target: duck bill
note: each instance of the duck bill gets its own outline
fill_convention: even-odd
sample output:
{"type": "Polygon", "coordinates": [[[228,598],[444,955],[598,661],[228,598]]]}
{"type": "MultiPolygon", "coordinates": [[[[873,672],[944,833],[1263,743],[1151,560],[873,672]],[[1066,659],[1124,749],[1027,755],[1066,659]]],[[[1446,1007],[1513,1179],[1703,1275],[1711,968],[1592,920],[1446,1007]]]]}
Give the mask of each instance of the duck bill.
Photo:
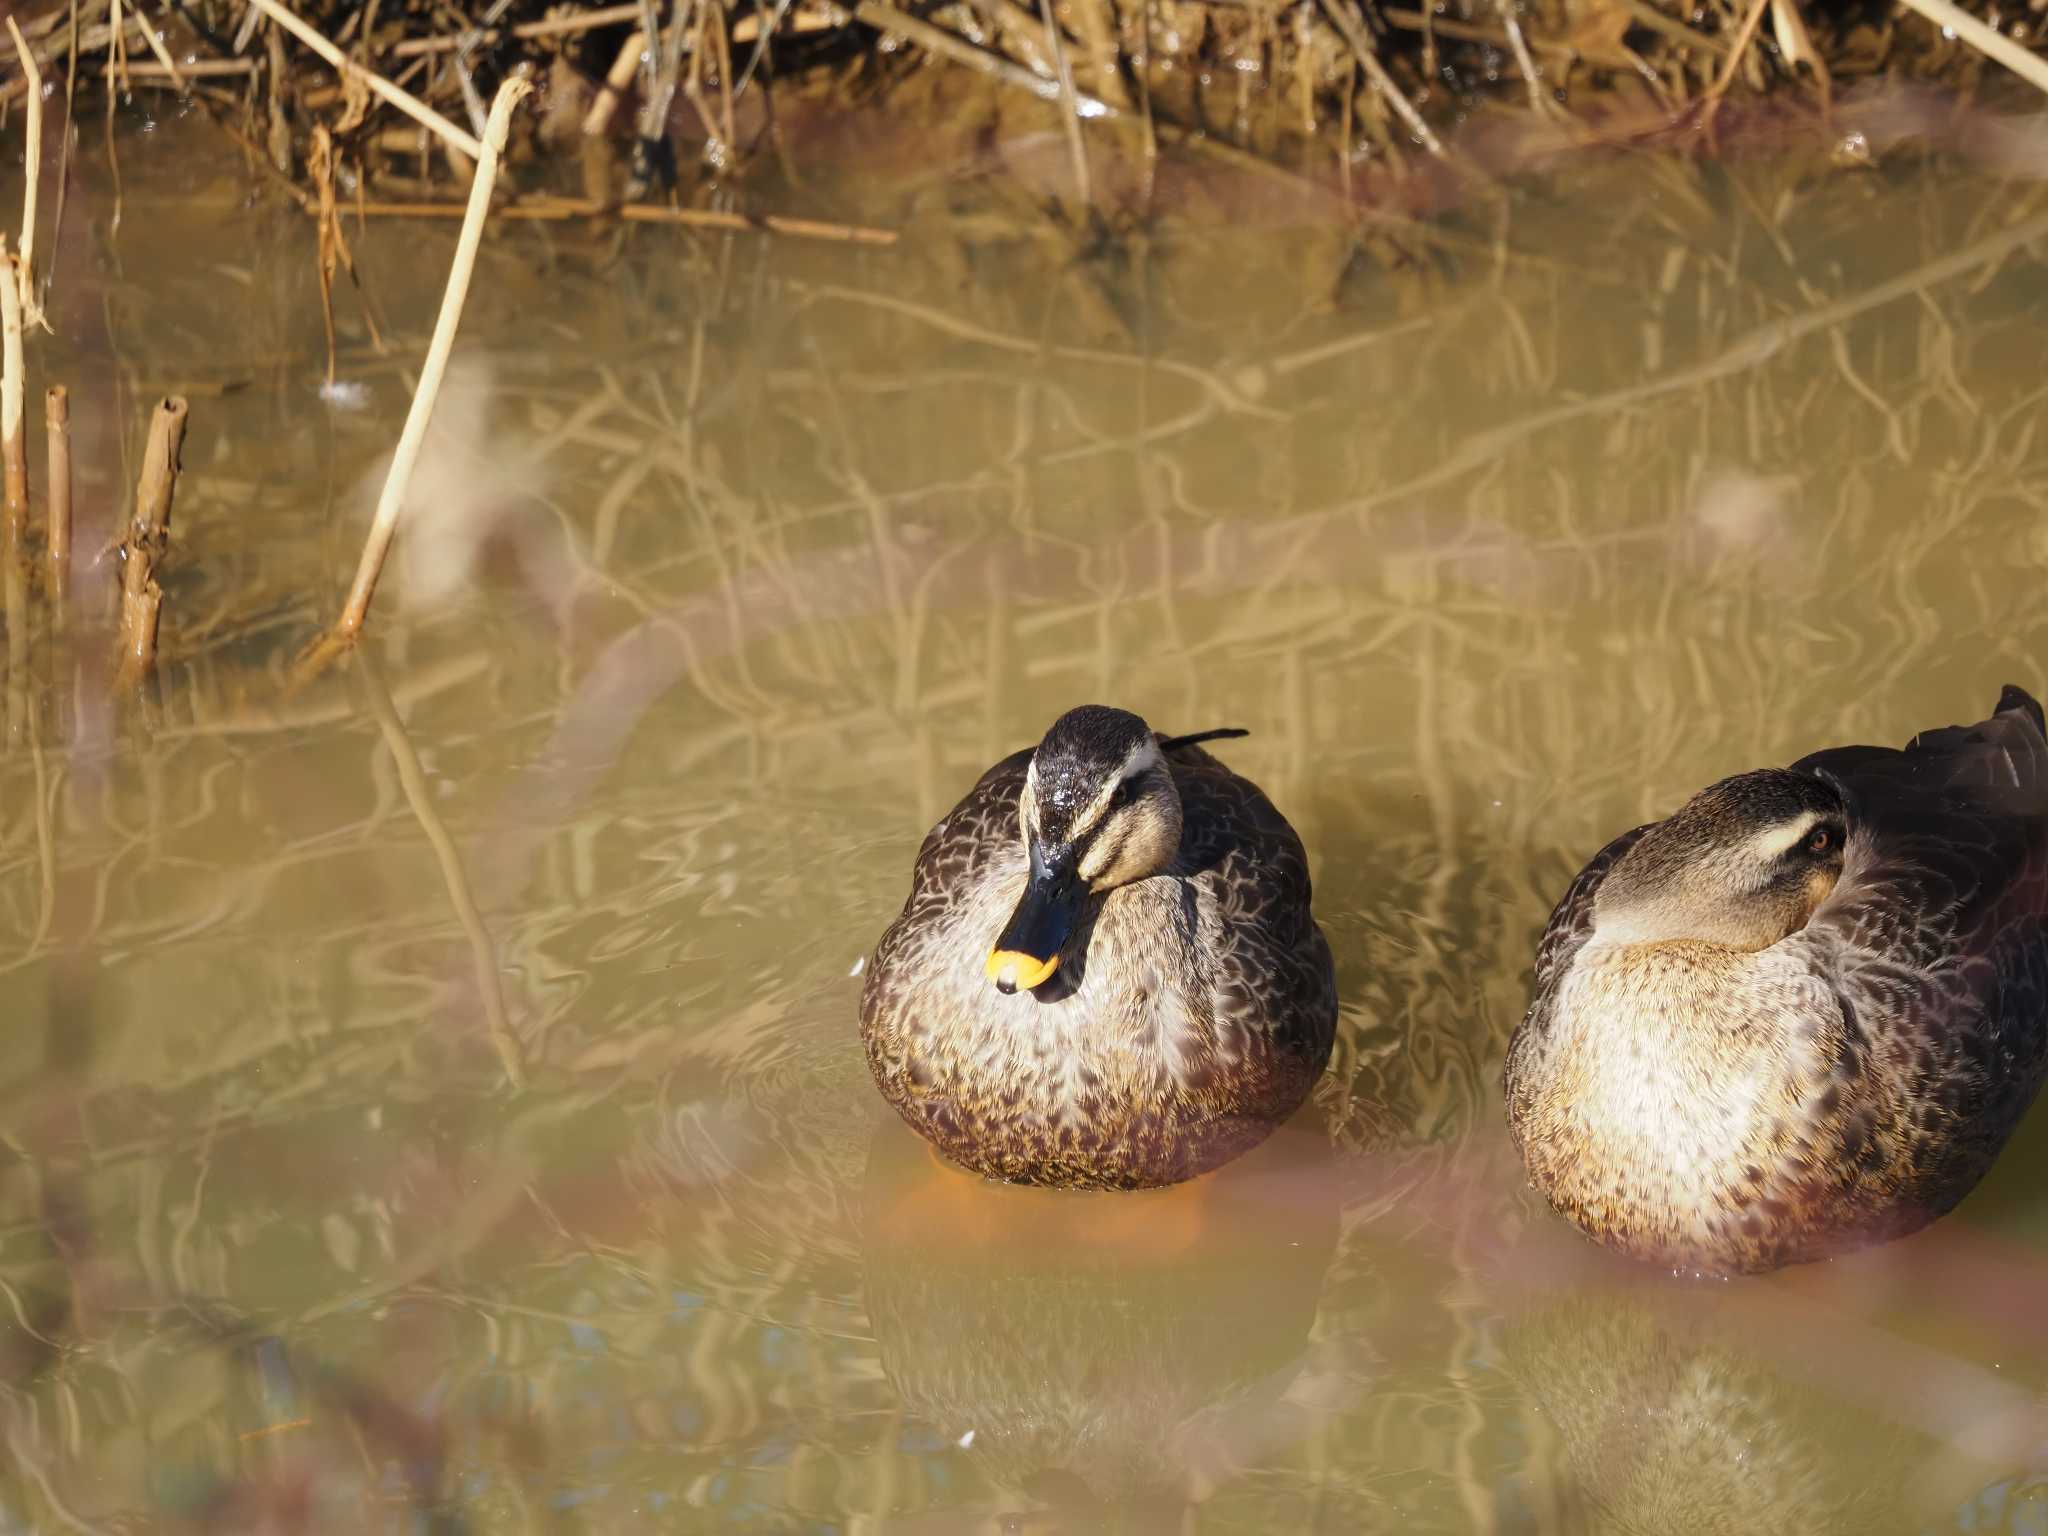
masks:
{"type": "Polygon", "coordinates": [[[1050,978],[1060,963],[1060,953],[1077,924],[1083,896],[1078,880],[1035,871],[1016,908],[986,961],[986,975],[1004,995],[1036,988],[1050,978]]]}

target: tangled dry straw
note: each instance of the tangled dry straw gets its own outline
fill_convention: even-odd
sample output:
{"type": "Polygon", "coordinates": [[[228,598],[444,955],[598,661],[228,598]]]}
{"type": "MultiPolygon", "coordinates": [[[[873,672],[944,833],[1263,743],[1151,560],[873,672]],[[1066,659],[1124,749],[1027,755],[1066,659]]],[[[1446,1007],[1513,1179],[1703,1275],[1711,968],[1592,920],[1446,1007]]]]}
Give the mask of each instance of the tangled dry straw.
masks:
{"type": "MultiPolygon", "coordinates": [[[[700,205],[706,192],[741,187],[761,162],[790,156],[778,113],[833,112],[860,101],[917,102],[927,64],[966,68],[996,83],[992,99],[1056,121],[1067,155],[1054,206],[1088,230],[1149,209],[1162,144],[1272,172],[1351,206],[1364,173],[1398,187],[1418,159],[1468,187],[1493,188],[1489,169],[1434,125],[1501,91],[1525,93],[1530,112],[1568,140],[1633,137],[1712,120],[1732,88],[1801,81],[1828,103],[1837,76],[1992,59],[2048,90],[2048,65],[2027,50],[2033,20],[1983,22],[1947,0],[1901,0],[1939,32],[1864,13],[1807,17],[1793,0],[1707,0],[1678,16],[1643,0],[1496,0],[1494,10],[1390,7],[1373,0],[1060,0],[975,0],[919,5],[782,0],[742,13],[696,0],[534,10],[499,0],[472,15],[418,1],[307,15],[281,0],[207,0],[161,12],[74,0],[7,28],[20,77],[0,88],[0,102],[24,100],[26,195],[19,251],[4,276],[6,353],[0,424],[11,548],[19,564],[28,523],[23,336],[43,320],[34,256],[45,100],[63,78],[59,224],[80,71],[103,87],[111,155],[116,101],[143,84],[169,87],[195,103],[314,218],[330,385],[335,381],[334,279],[356,273],[342,214],[463,218],[462,235],[420,386],[344,613],[307,659],[315,671],[359,636],[444,368],[486,218],[619,218],[888,246],[897,232],[855,223],[700,205]],[[539,88],[544,110],[515,116],[514,107],[539,88]],[[499,165],[523,166],[500,196],[499,165]]],[[[160,602],[145,560],[129,560],[122,603],[121,673],[133,680],[152,664],[160,602]]],[[[66,585],[68,486],[53,476],[47,551],[58,601],[66,585]]],[[[68,465],[60,394],[47,414],[52,466],[68,465]]],[[[948,131],[972,139],[1004,130],[982,106],[948,131]]],[[[164,527],[143,542],[162,554],[164,527]]]]}
{"type": "MultiPolygon", "coordinates": [[[[1150,159],[1174,143],[1322,174],[1396,173],[1431,160],[1471,180],[1485,177],[1442,130],[1491,98],[1522,102],[1553,130],[1587,137],[1699,122],[1732,91],[1791,86],[1825,104],[1836,83],[1880,72],[1973,77],[1987,58],[2048,90],[2048,66],[2035,51],[2048,25],[2035,7],[1899,0],[1898,9],[1778,0],[1461,0],[1412,6],[1369,0],[765,0],[729,8],[695,0],[571,6],[532,0],[309,6],[282,0],[209,0],[153,10],[110,0],[71,0],[35,14],[14,53],[70,102],[81,78],[114,99],[140,89],[171,89],[199,102],[324,223],[336,197],[365,215],[447,211],[476,165],[490,97],[505,78],[526,78],[541,92],[542,110],[520,124],[507,155],[520,174],[501,198],[531,217],[619,216],[884,242],[889,231],[703,207],[706,187],[743,187],[765,165],[788,164],[787,115],[917,96],[909,84],[929,67],[977,72],[1011,100],[1012,119],[1057,126],[1070,155],[1068,199],[1081,207],[1104,203],[1102,160],[1150,159]]],[[[9,101],[36,94],[20,73],[3,88],[9,101]]]]}

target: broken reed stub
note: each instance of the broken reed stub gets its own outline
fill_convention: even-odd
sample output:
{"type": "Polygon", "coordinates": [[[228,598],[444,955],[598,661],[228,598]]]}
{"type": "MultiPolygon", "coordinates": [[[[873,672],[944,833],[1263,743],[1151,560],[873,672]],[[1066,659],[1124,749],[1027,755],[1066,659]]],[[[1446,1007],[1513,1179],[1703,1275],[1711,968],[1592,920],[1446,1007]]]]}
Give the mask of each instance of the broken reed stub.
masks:
{"type": "Polygon", "coordinates": [[[130,686],[148,672],[155,660],[162,594],[154,572],[167,549],[171,514],[179,470],[179,459],[189,408],[185,398],[173,396],[161,401],[154,412],[130,526],[120,548],[122,593],[120,615],[118,681],[130,686]]]}

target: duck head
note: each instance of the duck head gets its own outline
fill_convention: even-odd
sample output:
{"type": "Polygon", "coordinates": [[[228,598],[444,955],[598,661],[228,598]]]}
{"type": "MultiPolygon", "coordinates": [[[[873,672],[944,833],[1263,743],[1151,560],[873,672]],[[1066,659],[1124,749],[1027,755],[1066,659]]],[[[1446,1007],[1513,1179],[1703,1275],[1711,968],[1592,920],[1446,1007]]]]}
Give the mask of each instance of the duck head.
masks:
{"type": "Polygon", "coordinates": [[[1845,809],[1840,793],[1821,779],[1795,771],[1773,769],[1742,774],[1708,786],[1667,819],[1647,829],[1602,881],[1594,905],[1594,938],[1623,945],[1694,939],[1747,952],[1764,949],[1803,927],[1840,878],[1847,832],[1845,809]]]}
{"type": "Polygon", "coordinates": [[[1183,825],[1181,802],[1157,739],[1141,717],[1115,708],[1091,705],[1073,709],[1056,720],[1034,752],[1019,799],[1020,828],[1030,864],[1025,890],[987,958],[986,975],[1005,994],[1038,987],[1053,975],[1090,896],[1154,875],[1170,865],[1178,849],[1183,825]]]}

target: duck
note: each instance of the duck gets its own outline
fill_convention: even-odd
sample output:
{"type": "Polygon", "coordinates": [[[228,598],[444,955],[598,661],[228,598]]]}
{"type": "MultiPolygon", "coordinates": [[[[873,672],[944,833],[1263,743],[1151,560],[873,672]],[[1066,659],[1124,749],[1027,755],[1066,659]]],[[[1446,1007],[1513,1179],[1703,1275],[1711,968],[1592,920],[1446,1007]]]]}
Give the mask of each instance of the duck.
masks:
{"type": "Polygon", "coordinates": [[[1759,1273],[1908,1235],[1948,1212],[1980,1182],[2048,1076],[2048,751],[2040,703],[2009,685],[1986,721],[1923,731],[1902,748],[1843,746],[1712,783],[1663,820],[1630,829],[1597,852],[1555,906],[1536,950],[1531,1003],[1508,1043],[1503,1079],[1509,1132],[1534,1187],[1591,1238],[1634,1258],[1710,1276],[1759,1273]]]}
{"type": "Polygon", "coordinates": [[[921,842],[905,907],[877,943],[863,985],[859,1022],[867,1059],[883,1098],[941,1155],[975,1174],[1005,1183],[1084,1189],[1148,1189],[1192,1179],[1251,1149],[1300,1108],[1329,1061],[1338,1009],[1332,953],[1312,912],[1308,859],[1295,830],[1256,786],[1203,749],[1203,744],[1248,734],[1235,727],[1167,737],[1127,710],[1086,704],[1061,714],[1038,743],[991,766],[921,842]]]}

